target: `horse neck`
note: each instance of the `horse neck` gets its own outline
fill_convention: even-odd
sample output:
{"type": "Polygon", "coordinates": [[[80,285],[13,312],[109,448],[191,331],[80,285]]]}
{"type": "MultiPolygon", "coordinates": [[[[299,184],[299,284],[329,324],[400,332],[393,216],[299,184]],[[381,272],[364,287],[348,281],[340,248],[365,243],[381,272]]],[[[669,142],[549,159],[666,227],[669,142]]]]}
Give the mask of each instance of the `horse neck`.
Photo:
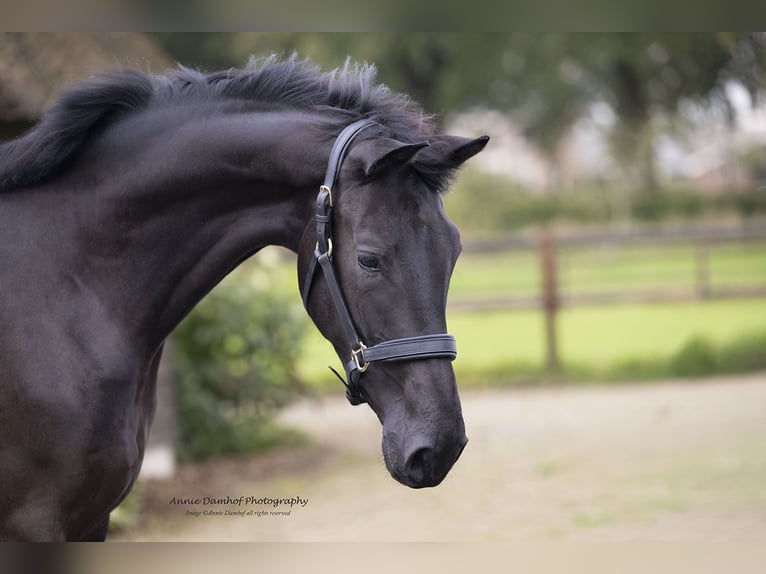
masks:
{"type": "Polygon", "coordinates": [[[266,245],[282,245],[294,251],[310,218],[314,191],[320,182],[330,145],[311,145],[318,134],[315,119],[297,114],[264,113],[208,115],[203,119],[188,112],[146,116],[116,127],[84,150],[77,166],[67,179],[79,192],[69,194],[72,202],[69,208],[74,258],[64,272],[75,273],[85,292],[95,295],[110,311],[111,316],[135,337],[147,337],[148,347],[158,346],[195,304],[240,262],[266,245]],[[98,186],[81,185],[87,181],[102,181],[98,186]]]}

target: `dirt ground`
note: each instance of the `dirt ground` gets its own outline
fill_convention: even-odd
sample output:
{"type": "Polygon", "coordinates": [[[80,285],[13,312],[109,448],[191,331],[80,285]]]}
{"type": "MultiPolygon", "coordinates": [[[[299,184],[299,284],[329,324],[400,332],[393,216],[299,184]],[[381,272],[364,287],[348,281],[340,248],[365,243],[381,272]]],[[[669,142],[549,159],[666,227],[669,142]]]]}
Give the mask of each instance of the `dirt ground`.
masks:
{"type": "Polygon", "coordinates": [[[313,435],[313,445],[248,460],[229,460],[186,466],[172,482],[141,484],[148,510],[142,523],[115,536],[111,540],[226,541],[483,541],[514,540],[766,540],[766,373],[755,376],[633,385],[467,392],[462,394],[469,444],[451,474],[438,488],[414,491],[397,484],[386,472],[380,451],[380,429],[376,418],[367,407],[352,408],[340,397],[298,403],[283,414],[282,420],[313,435]],[[309,500],[304,506],[170,504],[171,497],[300,498],[309,500]],[[206,510],[235,514],[206,516],[206,510]]]}

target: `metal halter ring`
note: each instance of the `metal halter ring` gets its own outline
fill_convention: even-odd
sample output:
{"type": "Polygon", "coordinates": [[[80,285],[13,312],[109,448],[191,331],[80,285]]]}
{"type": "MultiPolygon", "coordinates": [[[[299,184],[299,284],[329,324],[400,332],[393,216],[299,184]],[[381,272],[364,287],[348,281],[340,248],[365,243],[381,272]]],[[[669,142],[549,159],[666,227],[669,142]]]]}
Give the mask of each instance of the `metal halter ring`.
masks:
{"type": "Polygon", "coordinates": [[[365,360],[364,365],[360,364],[359,356],[361,355],[364,360],[364,351],[367,347],[360,340],[359,344],[359,348],[354,350],[352,348],[352,357],[356,365],[358,372],[363,373],[368,369],[370,363],[365,360]]]}
{"type": "MultiPolygon", "coordinates": [[[[327,241],[328,245],[327,256],[331,258],[333,251],[333,246],[331,238],[328,238],[327,241]]],[[[318,252],[319,248],[319,243],[317,240],[315,248],[318,252]]]]}

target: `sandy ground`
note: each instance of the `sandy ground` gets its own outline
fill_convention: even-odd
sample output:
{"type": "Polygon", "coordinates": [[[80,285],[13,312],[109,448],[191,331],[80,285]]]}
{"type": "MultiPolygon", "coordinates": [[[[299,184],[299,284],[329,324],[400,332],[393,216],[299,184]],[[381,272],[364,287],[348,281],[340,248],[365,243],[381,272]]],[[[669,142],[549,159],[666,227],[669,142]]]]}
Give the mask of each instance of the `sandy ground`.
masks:
{"type": "Polygon", "coordinates": [[[300,403],[283,413],[282,421],[308,431],[314,438],[314,445],[245,461],[219,461],[185,468],[172,483],[142,485],[144,492],[151,493],[151,511],[140,525],[113,536],[111,540],[372,541],[629,540],[766,540],[766,374],[698,382],[680,381],[639,385],[466,392],[461,395],[470,443],[449,477],[438,488],[414,491],[397,484],[387,473],[381,460],[379,423],[367,407],[352,408],[340,397],[300,403]],[[170,497],[228,497],[308,498],[304,507],[170,505],[170,497]],[[253,510],[252,515],[194,516],[186,512],[253,510]]]}

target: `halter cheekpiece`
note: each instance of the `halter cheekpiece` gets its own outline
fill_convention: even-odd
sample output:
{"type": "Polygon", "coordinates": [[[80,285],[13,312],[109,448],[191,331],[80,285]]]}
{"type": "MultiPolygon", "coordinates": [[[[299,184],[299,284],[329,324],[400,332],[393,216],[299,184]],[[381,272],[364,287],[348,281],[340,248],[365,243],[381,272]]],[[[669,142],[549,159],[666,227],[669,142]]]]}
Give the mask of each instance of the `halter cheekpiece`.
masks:
{"type": "Polygon", "coordinates": [[[373,120],[362,119],[346,127],[335,140],[328,163],[324,181],[319,190],[316,201],[317,242],[312,261],[302,289],[303,304],[308,308],[308,302],[317,269],[321,269],[348,343],[349,357],[345,364],[346,380],[330,367],[346,387],[346,395],[352,406],[366,402],[361,385],[361,376],[373,362],[407,361],[440,358],[455,359],[457,355],[455,338],[448,334],[430,334],[390,340],[367,347],[359,335],[351,316],[336,273],[332,258],[333,250],[332,234],[333,188],[339,176],[342,164],[353,140],[361,131],[376,124],[373,120]]]}

